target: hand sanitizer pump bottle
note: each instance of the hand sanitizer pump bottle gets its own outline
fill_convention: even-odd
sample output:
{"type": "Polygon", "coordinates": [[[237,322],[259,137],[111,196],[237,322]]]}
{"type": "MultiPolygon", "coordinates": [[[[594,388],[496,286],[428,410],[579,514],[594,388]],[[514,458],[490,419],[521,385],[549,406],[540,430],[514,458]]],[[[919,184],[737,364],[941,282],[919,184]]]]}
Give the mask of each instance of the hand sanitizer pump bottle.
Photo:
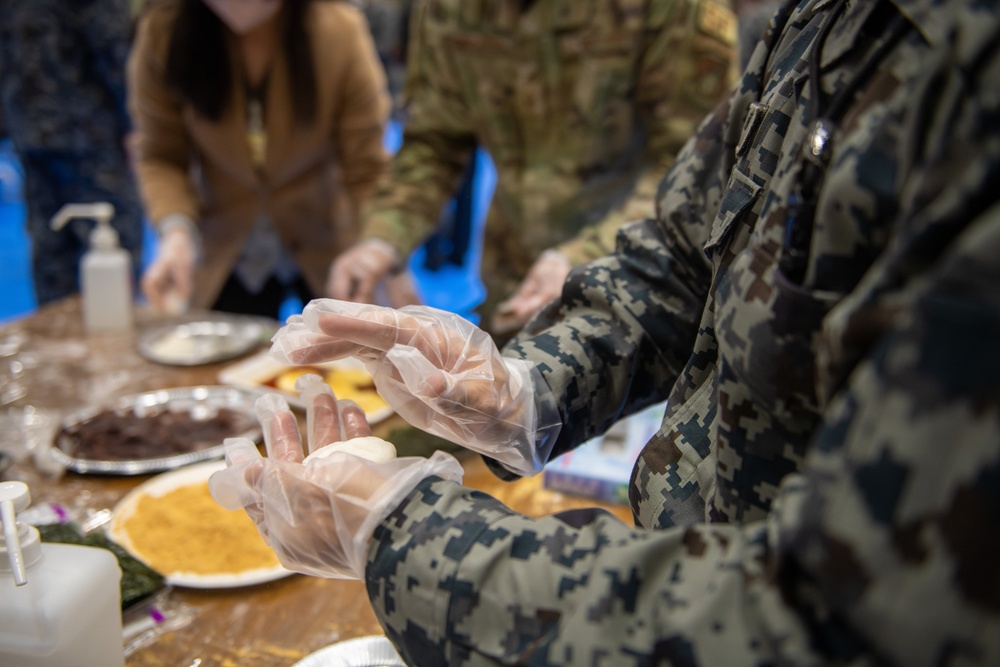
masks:
{"type": "Polygon", "coordinates": [[[120,247],[118,233],[110,223],[114,215],[114,207],[106,201],[88,204],[68,204],[63,206],[51,220],[51,228],[59,230],[72,219],[94,219],[96,226],[89,236],[90,247],[81,260],[80,273],[84,326],[89,333],[130,331],[133,325],[133,278],[131,255],[120,247]]]}
{"type": "Polygon", "coordinates": [[[110,551],[100,548],[67,544],[41,543],[37,529],[27,524],[17,524],[15,513],[26,508],[30,501],[28,486],[21,482],[0,482],[0,516],[3,526],[3,536],[0,542],[0,665],[10,667],[124,667],[120,587],[121,571],[116,558],[110,551]]]}

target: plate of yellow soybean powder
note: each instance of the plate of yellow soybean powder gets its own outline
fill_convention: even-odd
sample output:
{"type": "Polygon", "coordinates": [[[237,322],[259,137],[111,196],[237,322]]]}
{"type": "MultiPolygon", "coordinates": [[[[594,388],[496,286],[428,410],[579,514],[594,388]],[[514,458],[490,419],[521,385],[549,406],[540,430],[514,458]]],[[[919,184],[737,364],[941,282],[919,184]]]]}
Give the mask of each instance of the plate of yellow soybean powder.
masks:
{"type": "Polygon", "coordinates": [[[260,536],[254,523],[243,510],[230,511],[219,506],[208,492],[208,480],[212,473],[225,467],[224,461],[211,461],[191,465],[151,478],[128,493],[117,505],[108,529],[110,537],[147,565],[164,575],[170,585],[193,588],[231,588],[268,582],[293,574],[280,564],[273,551],[260,536]]]}

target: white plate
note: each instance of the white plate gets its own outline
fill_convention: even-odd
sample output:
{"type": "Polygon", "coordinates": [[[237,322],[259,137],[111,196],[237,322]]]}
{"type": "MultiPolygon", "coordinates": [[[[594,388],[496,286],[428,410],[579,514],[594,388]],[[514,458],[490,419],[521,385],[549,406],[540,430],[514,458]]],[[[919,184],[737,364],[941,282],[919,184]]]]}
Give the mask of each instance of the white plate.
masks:
{"type": "Polygon", "coordinates": [[[383,636],[368,636],[336,643],[312,653],[292,666],[296,667],[407,667],[388,639],[383,636]]]}
{"type": "MultiPolygon", "coordinates": [[[[158,497],[178,488],[206,481],[213,473],[226,467],[225,461],[211,461],[187,466],[152,478],[132,489],[114,508],[113,517],[108,527],[109,537],[142,561],[142,556],[134,549],[123,523],[136,511],[140,498],[146,495],[158,497]]],[[[231,574],[218,574],[208,575],[189,572],[161,572],[166,578],[168,584],[180,587],[210,589],[248,586],[277,580],[294,573],[280,566],[252,570],[231,574]]]]}
{"type": "MultiPolygon", "coordinates": [[[[222,369],[218,376],[218,381],[222,384],[241,388],[275,392],[283,396],[291,407],[302,410],[305,408],[298,395],[277,389],[267,384],[280,374],[296,367],[282,364],[275,360],[266,351],[243,359],[222,369]]],[[[365,370],[364,363],[355,358],[347,358],[319,364],[310,364],[311,367],[326,369],[365,370]]],[[[386,404],[386,407],[365,413],[369,424],[376,424],[393,414],[392,408],[386,404]]]]}

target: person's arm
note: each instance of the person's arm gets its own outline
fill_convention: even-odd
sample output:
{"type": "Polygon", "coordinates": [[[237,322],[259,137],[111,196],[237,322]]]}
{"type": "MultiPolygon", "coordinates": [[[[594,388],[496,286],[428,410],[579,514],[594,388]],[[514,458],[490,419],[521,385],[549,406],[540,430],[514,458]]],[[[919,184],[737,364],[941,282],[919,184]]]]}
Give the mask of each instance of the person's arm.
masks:
{"type": "Polygon", "coordinates": [[[517,515],[493,499],[446,482],[425,479],[375,531],[366,571],[367,587],[377,616],[403,657],[435,664],[589,664],[599,659],[610,664],[642,664],[645,657],[683,665],[838,664],[995,664],[1000,657],[996,563],[1000,557],[1000,408],[1000,292],[1000,209],[995,205],[967,227],[947,255],[883,304],[894,307],[895,321],[867,351],[827,410],[801,474],[787,476],[767,521],[742,526],[711,524],[657,531],[632,530],[601,511],[576,511],[534,520],[517,515]]]}
{"type": "Polygon", "coordinates": [[[389,160],[383,145],[383,138],[391,107],[385,75],[370,34],[361,15],[352,11],[349,15],[352,19],[353,29],[344,33],[351,43],[343,49],[350,52],[341,83],[345,87],[342,96],[343,103],[337,123],[338,133],[335,143],[338,155],[337,161],[341,168],[341,179],[351,206],[352,229],[360,227],[361,212],[373,193],[377,183],[386,170],[389,160]]]}
{"type": "MultiPolygon", "coordinates": [[[[1000,291],[1000,211],[989,175],[1000,161],[995,135],[996,97],[981,92],[982,107],[958,108],[962,93],[938,96],[941,84],[927,90],[949,110],[927,109],[935,124],[913,140],[927,166],[909,165],[893,221],[894,237],[847,302],[862,316],[829,323],[823,346],[847,366],[825,408],[800,471],[786,477],[765,521],[742,526],[714,524],[635,532],[600,514],[573,513],[533,520],[518,516],[490,499],[439,481],[423,482],[376,531],[365,576],[376,613],[402,654],[454,665],[520,661],[631,664],[650,654],[675,664],[995,664],[1000,657],[996,563],[1000,556],[1000,291]]],[[[576,360],[581,349],[567,346],[579,338],[566,334],[565,355],[576,360]]],[[[531,344],[541,335],[559,335],[552,325],[521,342],[531,344]]],[[[997,69],[995,59],[979,61],[983,73],[997,69]]],[[[600,408],[602,396],[588,397],[580,403],[600,408]]],[[[688,171],[675,166],[667,180],[688,171]]]]}
{"type": "Polygon", "coordinates": [[[561,302],[555,302],[525,330],[532,336],[514,340],[501,357],[490,337],[465,319],[424,306],[396,310],[329,299],[313,300],[296,321],[291,321],[273,340],[272,356],[284,363],[311,364],[349,356],[362,358],[389,404],[411,424],[486,455],[507,473],[534,474],[550,459],[600,433],[622,417],[664,399],[687,360],[705,304],[712,270],[703,250],[723,188],[723,177],[734,153],[720,131],[730,105],[724,104],[702,124],[700,135],[688,145],[664,183],[661,219],[631,225],[621,232],[618,254],[579,268],[565,284],[561,302]]]}
{"type": "Polygon", "coordinates": [[[142,276],[142,292],[154,307],[173,313],[185,310],[193,290],[193,275],[200,248],[200,236],[197,224],[199,213],[197,196],[189,176],[191,140],[183,120],[181,100],[165,82],[165,55],[171,27],[156,10],[152,10],[140,20],[135,41],[128,60],[128,98],[134,129],[130,140],[139,188],[147,214],[160,236],[157,257],[142,276]]]}
{"type": "Polygon", "coordinates": [[[694,134],[698,124],[726,94],[736,78],[736,19],[727,3],[716,0],[656,0],[647,8],[646,25],[648,43],[644,48],[636,90],[636,105],[647,134],[644,155],[644,170],[628,199],[596,224],[586,227],[576,236],[556,248],[574,267],[614,251],[616,232],[626,223],[652,216],[657,187],[685,142],[694,134]]]}
{"type": "Polygon", "coordinates": [[[565,284],[562,302],[554,302],[525,329],[534,337],[513,342],[502,357],[486,334],[459,316],[425,307],[409,307],[398,311],[335,300],[315,300],[275,338],[272,354],[285,363],[310,364],[350,356],[363,358],[385,399],[412,424],[505,463],[506,470],[530,475],[555,456],[602,432],[618,419],[664,399],[687,360],[705,304],[712,271],[704,251],[734,155],[732,138],[722,134],[731,105],[741,106],[737,95],[706,119],[663,182],[660,221],[637,223],[622,230],[619,254],[579,268],[565,284]]]}
{"type": "Polygon", "coordinates": [[[704,250],[733,159],[731,139],[722,134],[731,106],[740,106],[741,100],[735,93],[705,118],[660,184],[656,220],[649,219],[624,226],[619,232],[616,253],[573,269],[563,286],[561,295],[536,315],[503,350],[505,356],[529,359],[536,364],[558,401],[564,426],[552,453],[552,458],[599,434],[620,418],[663,400],[687,360],[705,304],[712,272],[704,250]]]}
{"type": "Polygon", "coordinates": [[[395,248],[399,258],[404,258],[435,229],[443,206],[456,192],[475,144],[475,137],[452,65],[453,55],[446,44],[435,38],[440,26],[428,10],[428,2],[418,2],[413,8],[407,61],[406,84],[406,118],[402,145],[392,161],[389,177],[380,184],[365,219],[362,237],[381,239],[395,248]]]}
{"type": "Polygon", "coordinates": [[[681,147],[694,133],[699,122],[725,95],[735,78],[736,19],[727,4],[715,0],[656,0],[647,6],[645,20],[645,39],[635,92],[635,105],[646,133],[642,171],[628,198],[595,224],[587,226],[572,238],[543,253],[535,262],[513,296],[500,306],[492,327],[498,330],[518,329],[543,305],[557,296],[570,269],[613,252],[617,233],[625,224],[653,216],[658,187],[681,147]]]}
{"type": "Polygon", "coordinates": [[[165,82],[165,58],[171,25],[158,10],[152,9],[140,20],[133,48],[128,59],[128,89],[129,109],[134,126],[134,145],[137,177],[147,214],[154,226],[171,214],[181,215],[192,221],[199,220],[198,200],[188,174],[191,154],[191,141],[182,116],[182,101],[165,82]]]}

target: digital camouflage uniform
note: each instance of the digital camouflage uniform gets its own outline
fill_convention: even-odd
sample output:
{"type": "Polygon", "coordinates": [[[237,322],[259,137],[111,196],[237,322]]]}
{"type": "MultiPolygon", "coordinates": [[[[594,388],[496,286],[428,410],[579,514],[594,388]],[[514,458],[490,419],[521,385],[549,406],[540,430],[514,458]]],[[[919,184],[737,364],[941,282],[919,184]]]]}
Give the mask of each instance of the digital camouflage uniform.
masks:
{"type": "Polygon", "coordinates": [[[390,179],[379,189],[367,215],[363,236],[385,239],[405,256],[434,230],[444,205],[456,192],[475,146],[488,150],[497,170],[497,183],[486,227],[481,274],[493,304],[510,295],[542,250],[559,246],[575,265],[611,252],[619,225],[651,214],[657,184],[678,150],[693,133],[697,123],[724,95],[734,75],[736,28],[732,11],[720,0],[540,0],[522,13],[521,0],[428,0],[414,5],[408,60],[404,142],[393,163],[390,179]],[[627,200],[634,187],[637,199],[627,200]]]}
{"type": "Polygon", "coordinates": [[[49,220],[64,204],[109,201],[117,211],[112,225],[119,231],[121,246],[132,252],[134,268],[139,269],[143,230],[142,211],[123,145],[130,126],[125,108],[125,63],[130,43],[131,21],[127,0],[0,0],[0,100],[6,120],[6,128],[25,173],[24,195],[27,211],[27,231],[32,244],[33,278],[38,305],[78,292],[79,259],[88,246],[92,221],[76,220],[57,233],[50,229],[49,220]]]}
{"type": "Polygon", "coordinates": [[[648,665],[1000,665],[1000,204],[1000,21],[997,0],[806,1],[783,8],[732,96],[705,120],[662,183],[655,219],[626,227],[615,254],[574,271],[560,301],[536,318],[504,353],[535,360],[559,401],[563,423],[556,455],[601,432],[622,416],[669,397],[666,419],[634,467],[630,496],[637,530],[600,511],[572,512],[541,519],[524,518],[482,494],[431,478],[414,490],[375,533],[366,574],[369,595],[388,635],[411,664],[648,665]],[[856,90],[836,117],[814,208],[796,203],[813,119],[831,113],[833,90],[856,90]],[[800,283],[777,267],[796,244],[785,228],[814,210],[809,257],[800,283]],[[832,27],[816,62],[822,93],[817,100],[807,62],[824,24],[832,27]]]}

